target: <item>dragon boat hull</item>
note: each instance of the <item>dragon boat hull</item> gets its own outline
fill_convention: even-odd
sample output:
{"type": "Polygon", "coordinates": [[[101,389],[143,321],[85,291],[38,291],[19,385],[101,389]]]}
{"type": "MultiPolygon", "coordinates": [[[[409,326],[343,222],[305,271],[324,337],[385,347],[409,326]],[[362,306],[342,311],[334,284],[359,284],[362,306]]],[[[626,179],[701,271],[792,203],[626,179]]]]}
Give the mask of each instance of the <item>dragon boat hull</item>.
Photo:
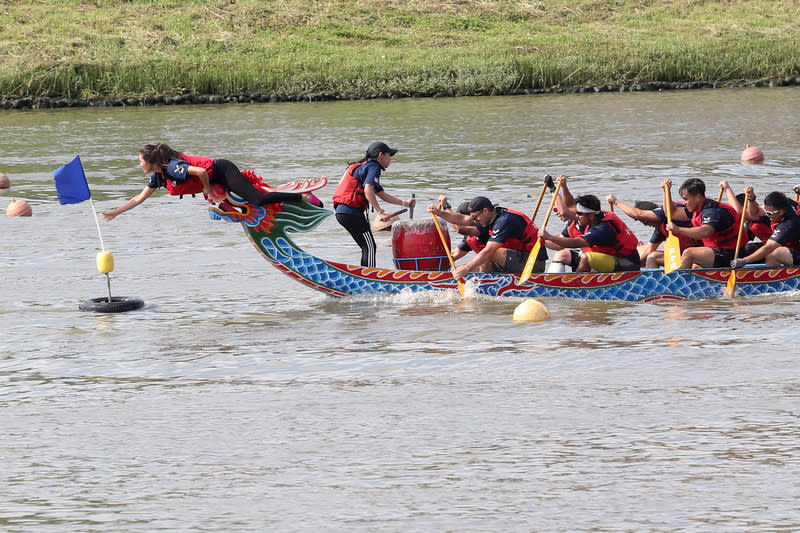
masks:
{"type": "MultiPolygon", "coordinates": [[[[265,259],[277,269],[298,282],[332,296],[341,297],[357,295],[396,293],[403,291],[458,291],[458,285],[449,271],[439,272],[371,268],[328,261],[303,251],[288,236],[289,232],[312,231],[332,212],[306,203],[271,204],[263,208],[246,204],[229,194],[229,200],[240,209],[234,213],[211,207],[211,218],[241,223],[251,241],[265,259]]],[[[712,299],[725,295],[730,268],[681,270],[665,274],[662,268],[630,272],[598,273],[548,273],[534,274],[523,284],[517,275],[499,273],[474,273],[467,277],[467,286],[477,294],[499,297],[526,298],[569,298],[589,300],[640,301],[712,299]]],[[[800,290],[800,267],[754,267],[737,270],[736,295],[741,296],[762,295],[800,290]]],[[[309,181],[294,183],[294,190],[301,192],[315,190],[327,183],[324,178],[318,182],[309,181]]],[[[280,190],[292,189],[284,185],[280,190]]]]}

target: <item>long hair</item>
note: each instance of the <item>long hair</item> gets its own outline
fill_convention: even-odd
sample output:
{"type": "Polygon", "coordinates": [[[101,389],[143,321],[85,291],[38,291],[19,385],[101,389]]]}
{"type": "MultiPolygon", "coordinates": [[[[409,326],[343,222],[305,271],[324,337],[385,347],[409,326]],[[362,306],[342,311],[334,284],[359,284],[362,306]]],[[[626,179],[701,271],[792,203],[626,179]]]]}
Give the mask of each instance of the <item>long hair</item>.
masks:
{"type": "Polygon", "coordinates": [[[156,144],[147,144],[142,147],[139,152],[144,160],[149,163],[161,166],[165,166],[172,160],[185,161],[180,153],[171,148],[170,146],[165,143],[160,143],[156,144]]]}

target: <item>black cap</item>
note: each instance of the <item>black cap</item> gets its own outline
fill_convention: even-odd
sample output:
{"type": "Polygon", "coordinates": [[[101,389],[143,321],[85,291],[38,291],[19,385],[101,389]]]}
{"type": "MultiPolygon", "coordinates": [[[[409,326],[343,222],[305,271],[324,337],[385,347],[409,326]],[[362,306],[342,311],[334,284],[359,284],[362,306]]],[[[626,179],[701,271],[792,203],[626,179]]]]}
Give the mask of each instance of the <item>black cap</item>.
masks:
{"type": "Polygon", "coordinates": [[[467,207],[470,213],[478,211],[482,211],[484,208],[488,208],[493,209],[494,207],[491,201],[487,198],[483,196],[476,196],[470,201],[467,207]]]}
{"type": "Polygon", "coordinates": [[[371,159],[375,159],[382,153],[389,153],[392,157],[396,154],[398,150],[390,148],[387,144],[377,141],[370,144],[366,152],[366,157],[371,159]]]}
{"type": "Polygon", "coordinates": [[[464,215],[468,215],[470,214],[469,207],[469,201],[465,201],[461,203],[460,203],[456,209],[456,212],[464,215]]]}

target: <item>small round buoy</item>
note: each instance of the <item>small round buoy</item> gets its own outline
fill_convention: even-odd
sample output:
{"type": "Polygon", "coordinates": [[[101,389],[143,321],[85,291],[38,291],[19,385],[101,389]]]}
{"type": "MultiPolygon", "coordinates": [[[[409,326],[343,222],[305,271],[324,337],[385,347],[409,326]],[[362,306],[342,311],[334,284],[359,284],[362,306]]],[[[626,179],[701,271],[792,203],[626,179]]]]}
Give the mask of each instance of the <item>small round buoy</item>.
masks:
{"type": "Polygon", "coordinates": [[[10,181],[8,177],[4,173],[0,172],[0,189],[9,189],[10,187],[10,181]]]}
{"type": "Polygon", "coordinates": [[[764,155],[762,151],[757,147],[751,146],[748,144],[741,154],[741,161],[751,163],[759,163],[764,161],[764,155]]]}
{"type": "Polygon", "coordinates": [[[12,199],[10,204],[7,206],[6,213],[7,217],[27,217],[32,216],[32,210],[29,204],[24,200],[20,200],[12,199]]]}
{"type": "Polygon", "coordinates": [[[527,299],[518,305],[515,309],[513,316],[513,321],[519,321],[536,322],[550,319],[549,310],[540,302],[534,299],[527,299]]]}
{"type": "Polygon", "coordinates": [[[107,296],[86,300],[79,305],[79,309],[83,311],[89,311],[107,313],[114,313],[125,312],[142,308],[144,304],[143,300],[133,297],[111,297],[111,302],[107,296]]]}
{"type": "Polygon", "coordinates": [[[112,255],[110,251],[103,251],[97,253],[96,260],[97,268],[100,273],[107,274],[114,270],[114,260],[112,255]]]}

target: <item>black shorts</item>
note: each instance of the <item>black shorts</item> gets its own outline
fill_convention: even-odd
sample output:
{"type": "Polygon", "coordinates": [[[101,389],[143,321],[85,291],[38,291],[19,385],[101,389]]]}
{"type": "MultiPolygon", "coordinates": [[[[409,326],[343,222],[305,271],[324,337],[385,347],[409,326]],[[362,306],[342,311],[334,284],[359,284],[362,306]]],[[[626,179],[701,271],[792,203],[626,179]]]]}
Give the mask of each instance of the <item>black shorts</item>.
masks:
{"type": "MultiPolygon", "coordinates": [[[[507,249],[505,264],[503,265],[494,264],[496,271],[501,272],[517,274],[521,274],[528,259],[529,254],[515,250],[507,249]]],[[[541,247],[539,251],[538,256],[534,265],[533,272],[544,272],[547,259],[547,253],[546,248],[541,247]]]]}
{"type": "Polygon", "coordinates": [[[734,258],[735,250],[731,249],[727,249],[717,248],[711,247],[715,254],[714,265],[712,265],[716,268],[725,267],[730,267],[731,262],[734,258]]]}

